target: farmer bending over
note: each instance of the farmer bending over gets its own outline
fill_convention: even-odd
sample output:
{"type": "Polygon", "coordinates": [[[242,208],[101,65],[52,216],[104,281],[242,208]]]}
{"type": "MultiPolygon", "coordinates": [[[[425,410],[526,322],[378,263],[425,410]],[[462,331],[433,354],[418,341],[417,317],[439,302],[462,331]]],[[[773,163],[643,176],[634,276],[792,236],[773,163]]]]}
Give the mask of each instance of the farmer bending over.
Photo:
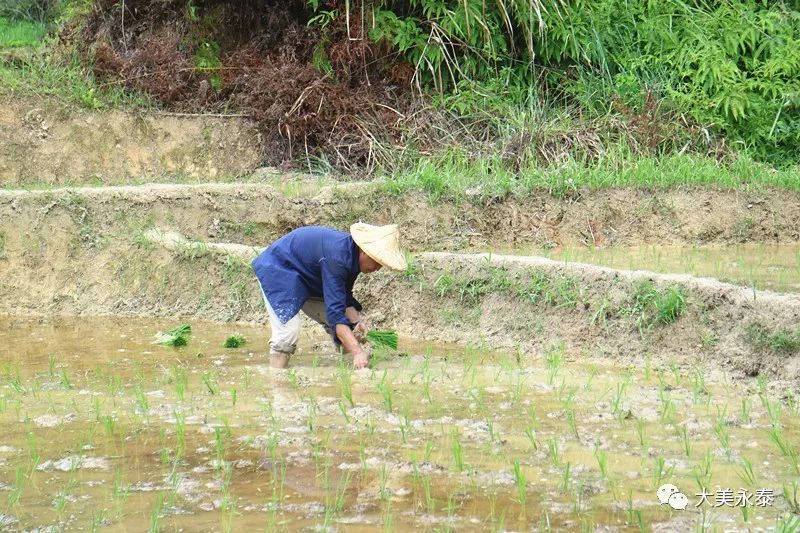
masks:
{"type": "Polygon", "coordinates": [[[365,368],[368,363],[368,356],[358,340],[365,340],[367,329],[360,304],[354,297],[352,291],[354,283],[360,273],[371,273],[385,266],[393,270],[402,271],[406,269],[406,261],[399,248],[399,233],[396,225],[376,226],[357,222],[350,227],[350,233],[323,227],[313,226],[298,228],[274,242],[253,261],[252,265],[261,287],[271,324],[270,365],[276,368],[287,368],[291,355],[295,352],[300,328],[300,310],[317,322],[323,325],[336,343],[353,356],[353,363],[356,368],[365,368]]]}

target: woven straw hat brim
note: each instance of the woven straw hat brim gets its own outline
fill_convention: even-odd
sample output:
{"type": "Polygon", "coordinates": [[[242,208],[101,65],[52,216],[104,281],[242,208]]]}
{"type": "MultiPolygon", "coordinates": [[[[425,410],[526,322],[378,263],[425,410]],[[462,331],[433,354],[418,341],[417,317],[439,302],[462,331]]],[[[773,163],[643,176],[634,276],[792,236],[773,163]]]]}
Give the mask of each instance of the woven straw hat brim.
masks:
{"type": "Polygon", "coordinates": [[[400,248],[399,239],[399,230],[396,224],[377,226],[359,222],[352,225],[350,229],[352,237],[361,250],[374,260],[384,266],[396,271],[404,271],[407,267],[407,262],[400,248]]]}

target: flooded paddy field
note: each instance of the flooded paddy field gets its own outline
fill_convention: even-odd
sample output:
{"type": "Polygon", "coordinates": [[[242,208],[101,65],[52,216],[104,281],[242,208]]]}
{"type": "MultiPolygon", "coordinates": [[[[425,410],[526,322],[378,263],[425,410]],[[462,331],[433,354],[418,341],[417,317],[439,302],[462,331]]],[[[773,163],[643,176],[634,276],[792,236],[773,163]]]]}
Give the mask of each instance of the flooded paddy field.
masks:
{"type": "Polygon", "coordinates": [[[173,530],[196,531],[306,530],[685,531],[796,531],[785,515],[800,512],[800,398],[797,391],[772,392],[764,380],[734,381],[723,371],[640,359],[629,367],[587,354],[569,353],[556,344],[538,354],[494,352],[487,346],[431,345],[401,338],[400,353],[374,353],[372,369],[354,372],[330,347],[324,337],[304,338],[288,372],[269,370],[264,354],[269,331],[262,327],[195,321],[187,347],[171,348],[153,344],[154,335],[177,325],[175,321],[88,317],[43,319],[4,317],[0,321],[0,523],[3,530],[173,530]],[[223,349],[225,339],[236,332],[248,340],[241,348],[223,349]]]}
{"type": "Polygon", "coordinates": [[[587,263],[628,270],[645,270],[662,273],[684,273],[702,277],[710,277],[763,290],[787,292],[800,292],[800,244],[758,244],[750,243],[724,246],[649,245],[612,247],[561,247],[549,249],[532,249],[527,252],[518,249],[505,251],[501,253],[538,255],[559,261],[587,263]]]}

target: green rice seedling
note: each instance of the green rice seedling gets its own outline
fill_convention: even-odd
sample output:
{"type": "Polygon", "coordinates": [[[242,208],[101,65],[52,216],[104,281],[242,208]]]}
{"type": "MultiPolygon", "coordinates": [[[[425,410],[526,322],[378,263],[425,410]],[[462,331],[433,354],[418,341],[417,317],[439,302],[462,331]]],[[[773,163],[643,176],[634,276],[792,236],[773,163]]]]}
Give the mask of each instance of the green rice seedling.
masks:
{"type": "Polygon", "coordinates": [[[381,499],[388,499],[391,495],[391,491],[387,488],[388,476],[385,463],[380,465],[379,472],[379,490],[378,492],[381,499]]]}
{"type": "Polygon", "coordinates": [[[351,473],[347,472],[345,476],[340,481],[334,494],[333,500],[326,503],[325,510],[325,523],[329,525],[331,520],[343,510],[345,505],[347,491],[351,480],[351,473]]]}
{"type": "Polygon", "coordinates": [[[634,513],[635,523],[640,533],[645,533],[649,530],[645,524],[642,511],[637,509],[634,513]]]}
{"type": "Polygon", "coordinates": [[[237,515],[236,502],[231,493],[231,486],[233,471],[232,465],[226,465],[222,486],[222,497],[220,503],[220,515],[222,526],[222,530],[226,533],[231,533],[233,518],[237,515]]]}
{"type": "Polygon", "coordinates": [[[381,346],[390,348],[394,350],[398,349],[398,334],[393,330],[370,330],[367,334],[367,340],[371,343],[377,346],[381,346]]]}
{"type": "Polygon", "coordinates": [[[286,372],[286,378],[289,382],[289,384],[292,388],[292,389],[296,390],[300,388],[300,380],[297,376],[297,373],[294,368],[290,367],[286,372]]]}
{"type": "Polygon", "coordinates": [[[626,391],[628,384],[627,380],[624,381],[617,384],[615,395],[614,393],[611,399],[611,409],[613,414],[618,415],[623,414],[623,404],[625,397],[626,391]]]}
{"type": "Polygon", "coordinates": [[[376,386],[377,390],[381,395],[383,399],[383,402],[386,408],[390,413],[393,412],[392,389],[391,383],[386,381],[387,373],[385,369],[382,378],[376,386]]]}
{"type": "Polygon", "coordinates": [[[797,515],[800,515],[800,481],[794,480],[789,484],[783,483],[782,488],[782,493],[785,501],[791,512],[797,515]]]}
{"type": "Polygon", "coordinates": [[[170,461],[169,453],[169,449],[167,446],[166,431],[163,427],[159,429],[159,433],[160,451],[159,456],[161,464],[164,465],[168,464],[170,461]]]}
{"type": "Polygon", "coordinates": [[[14,373],[10,375],[8,379],[10,388],[19,395],[24,395],[28,393],[27,389],[23,386],[18,367],[15,367],[14,373]]]}
{"type": "Polygon", "coordinates": [[[159,492],[156,496],[156,499],[153,507],[150,512],[150,524],[149,533],[158,533],[162,531],[161,521],[164,504],[164,494],[159,492]]]}
{"type": "Polygon", "coordinates": [[[741,457],[741,465],[736,470],[737,474],[740,478],[747,486],[752,487],[756,486],[757,480],[752,464],[746,457],[741,457]]]}
{"type": "Polygon", "coordinates": [[[118,466],[115,470],[115,474],[112,487],[112,499],[114,503],[116,514],[118,518],[122,516],[124,509],[125,502],[130,494],[130,490],[123,484],[122,475],[122,468],[118,466]]]}
{"type": "Polygon", "coordinates": [[[565,359],[565,346],[563,342],[550,347],[544,354],[547,370],[548,368],[547,381],[548,385],[553,386],[557,375],[565,359]]]}
{"type": "Polygon", "coordinates": [[[677,409],[669,394],[665,394],[662,400],[661,420],[666,423],[674,423],[675,418],[677,409]]]}
{"type": "Polygon", "coordinates": [[[633,491],[629,490],[627,501],[627,504],[625,508],[626,522],[625,520],[626,525],[632,525],[634,522],[634,514],[635,512],[633,504],[632,492],[633,491]]]}
{"type": "Polygon", "coordinates": [[[601,479],[607,482],[610,480],[608,468],[608,456],[606,452],[596,447],[594,453],[595,458],[598,464],[598,467],[601,475],[601,479]]]}
{"type": "Polygon", "coordinates": [[[457,502],[455,493],[449,493],[446,508],[447,512],[448,520],[451,524],[454,520],[456,512],[459,507],[457,502]]]}
{"type": "Polygon", "coordinates": [[[667,467],[666,462],[663,456],[657,456],[654,461],[654,465],[652,473],[653,481],[653,487],[656,488],[660,487],[664,481],[669,479],[672,475],[674,471],[674,466],[667,467]]]}
{"type": "Polygon", "coordinates": [[[583,386],[584,390],[590,390],[592,386],[593,381],[596,377],[598,375],[598,371],[596,367],[592,366],[591,366],[589,370],[589,375],[586,382],[583,386]]]}
{"type": "Polygon", "coordinates": [[[186,444],[185,437],[185,414],[174,410],[173,415],[175,419],[176,433],[176,447],[175,454],[176,461],[183,457],[183,452],[184,454],[186,444]]]}
{"type": "Polygon", "coordinates": [[[751,421],[751,410],[750,401],[746,398],[742,398],[741,402],[740,417],[740,422],[743,424],[749,424],[751,421]]]}
{"type": "Polygon", "coordinates": [[[729,457],[731,453],[730,440],[730,435],[727,423],[724,418],[718,418],[714,426],[714,432],[719,442],[723,449],[729,457]]]}
{"type": "Polygon", "coordinates": [[[102,417],[101,421],[105,430],[107,436],[110,438],[114,436],[116,431],[116,421],[113,415],[107,415],[102,417]]]}
{"type": "Polygon", "coordinates": [[[218,386],[217,386],[215,373],[212,371],[207,372],[203,372],[201,375],[201,379],[208,391],[212,395],[216,395],[218,391],[218,386]]]}
{"type": "Polygon", "coordinates": [[[137,413],[143,416],[147,416],[149,412],[149,403],[146,395],[141,385],[137,384],[134,389],[135,399],[136,404],[135,404],[137,413]]]}
{"type": "Polygon", "coordinates": [[[530,443],[531,447],[533,451],[538,451],[538,443],[536,437],[536,431],[531,427],[527,427],[524,431],[525,436],[527,437],[530,443]]]}
{"type": "MultiPolygon", "coordinates": [[[[543,506],[544,508],[542,512],[542,516],[540,517],[539,526],[539,531],[546,533],[550,533],[552,531],[551,527],[551,523],[549,518],[549,514],[546,507],[543,506]]],[[[504,530],[499,531],[505,531],[504,530]]]]}
{"type": "Polygon", "coordinates": [[[157,334],[156,343],[161,345],[174,347],[185,346],[188,344],[188,338],[191,333],[191,326],[188,324],[181,324],[175,328],[166,332],[157,334]]]}
{"type": "Polygon", "coordinates": [[[785,440],[780,427],[773,427],[770,432],[769,436],[771,441],[776,445],[783,456],[789,461],[790,465],[795,472],[795,473],[800,474],[800,465],[798,461],[798,453],[790,443],[785,440]]]}
{"type": "Polygon", "coordinates": [[[516,382],[511,395],[511,402],[512,406],[517,406],[521,400],[523,392],[524,386],[524,378],[519,373],[516,378],[516,382]]]}
{"type": "Polygon", "coordinates": [[[561,489],[564,493],[568,491],[572,481],[572,474],[571,463],[567,462],[564,466],[562,473],[562,480],[561,489]]]}
{"type": "Polygon", "coordinates": [[[108,514],[108,511],[104,509],[99,511],[99,512],[93,509],[91,513],[91,530],[93,533],[98,531],[102,528],[107,526],[110,522],[110,518],[108,514]]]}
{"type": "Polygon", "coordinates": [[[571,433],[576,440],[580,440],[577,427],[575,410],[570,408],[567,412],[567,420],[571,433]]]}
{"type": "Polygon", "coordinates": [[[674,360],[669,360],[667,364],[672,374],[674,381],[674,386],[677,387],[681,386],[682,379],[680,367],[678,365],[674,360]]]}
{"type": "Polygon", "coordinates": [[[745,524],[749,524],[750,520],[750,512],[751,514],[750,508],[746,505],[740,506],[740,507],[742,515],[743,521],[745,524]]]}
{"type": "Polygon", "coordinates": [[[215,469],[217,470],[221,469],[224,463],[225,449],[225,440],[224,433],[221,428],[215,426],[214,430],[215,444],[215,454],[216,458],[215,469]]]}
{"type": "Polygon", "coordinates": [[[697,465],[696,464],[692,471],[692,475],[697,484],[699,489],[701,490],[710,486],[713,464],[713,456],[711,450],[707,450],[697,465]]]}
{"type": "Polygon", "coordinates": [[[347,408],[342,400],[339,400],[338,404],[339,408],[340,411],[345,419],[345,422],[349,424],[350,422],[350,418],[348,414],[347,408]]]}
{"type": "Polygon", "coordinates": [[[432,495],[431,484],[431,480],[429,475],[424,475],[422,479],[423,494],[425,499],[425,503],[426,509],[429,514],[435,513],[436,509],[436,502],[432,495]]]}
{"type": "Polygon", "coordinates": [[[776,533],[795,533],[800,530],[800,516],[786,516],[781,518],[777,521],[775,529],[776,533]]]}
{"type": "Polygon", "coordinates": [[[779,401],[773,402],[765,399],[765,407],[772,427],[781,427],[781,405],[779,401]]]}
{"type": "Polygon", "coordinates": [[[463,448],[458,431],[454,429],[451,434],[451,449],[454,466],[457,472],[463,472],[465,466],[463,454],[463,448]]]}
{"type": "Polygon", "coordinates": [[[50,377],[54,377],[55,373],[56,362],[56,358],[55,354],[50,354],[48,358],[48,372],[50,377]]]}
{"type": "Polygon", "coordinates": [[[13,486],[7,497],[9,507],[14,507],[18,504],[23,492],[27,476],[25,468],[22,466],[15,467],[15,481],[13,486]]]}
{"type": "Polygon", "coordinates": [[[67,375],[65,370],[62,370],[61,375],[61,382],[62,388],[66,390],[70,390],[74,388],[67,375]]]}
{"type": "Polygon", "coordinates": [[[551,437],[548,441],[548,452],[552,463],[554,467],[559,468],[561,463],[560,455],[559,450],[558,444],[555,437],[551,437]]]}
{"type": "Polygon", "coordinates": [[[391,509],[391,505],[390,500],[386,505],[384,512],[383,519],[383,532],[393,532],[393,523],[394,517],[391,509]]]}
{"type": "Polygon", "coordinates": [[[692,449],[692,443],[688,435],[687,429],[685,425],[681,425],[676,427],[676,431],[678,435],[681,440],[683,450],[687,458],[691,457],[692,449]]]}
{"type": "Polygon", "coordinates": [[[103,401],[103,399],[98,396],[93,396],[91,402],[92,406],[92,410],[94,414],[95,421],[99,422],[101,417],[103,401]]]}
{"type": "Polygon", "coordinates": [[[336,379],[339,385],[341,397],[346,400],[351,408],[355,407],[353,399],[352,386],[352,374],[347,368],[340,364],[336,374],[336,379]]]}
{"type": "Polygon", "coordinates": [[[224,348],[238,348],[246,344],[246,340],[244,336],[236,334],[238,335],[233,335],[228,337],[225,341],[223,345],[224,348]]]}
{"type": "Polygon", "coordinates": [[[693,400],[694,404],[699,404],[703,400],[709,396],[702,369],[696,368],[692,374],[692,382],[693,400]]]}
{"type": "Polygon", "coordinates": [[[644,448],[647,446],[646,435],[645,433],[646,429],[645,421],[642,418],[636,419],[635,427],[638,441],[641,447],[644,448]]]}
{"type": "Polygon", "coordinates": [[[527,501],[527,484],[525,474],[521,469],[519,460],[515,460],[513,464],[513,469],[517,492],[517,500],[521,507],[524,514],[527,501]]]}
{"type": "Polygon", "coordinates": [[[236,407],[237,399],[237,390],[236,388],[232,388],[231,391],[231,395],[232,407],[234,408],[236,407]]]}
{"type": "Polygon", "coordinates": [[[316,419],[317,413],[317,404],[314,398],[310,398],[306,406],[307,408],[307,426],[310,432],[313,433],[315,428],[316,419]]]}
{"type": "Polygon", "coordinates": [[[253,370],[247,367],[244,367],[241,372],[242,377],[241,380],[244,386],[244,390],[249,390],[252,384],[253,378],[253,370]]]}

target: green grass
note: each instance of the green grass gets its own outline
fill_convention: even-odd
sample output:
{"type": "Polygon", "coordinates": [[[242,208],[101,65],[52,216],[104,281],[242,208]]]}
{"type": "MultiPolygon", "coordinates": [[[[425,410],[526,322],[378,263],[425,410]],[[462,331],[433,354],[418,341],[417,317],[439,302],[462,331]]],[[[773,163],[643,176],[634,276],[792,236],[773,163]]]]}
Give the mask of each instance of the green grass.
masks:
{"type": "Polygon", "coordinates": [[[92,109],[125,108],[152,108],[155,104],[145,95],[125,90],[114,84],[103,84],[95,80],[90,70],[80,65],[78,58],[73,55],[64,57],[42,56],[30,57],[19,63],[9,63],[0,61],[0,96],[49,97],[61,103],[92,109]]]}
{"type": "Polygon", "coordinates": [[[663,189],[690,186],[729,188],[774,187],[800,191],[800,165],[780,170],[742,156],[723,163],[709,157],[693,155],[636,156],[620,148],[607,151],[599,160],[586,162],[571,158],[558,165],[544,166],[532,162],[519,170],[510,169],[499,155],[472,157],[463,151],[452,149],[410,162],[401,172],[384,173],[383,190],[390,194],[398,195],[410,190],[426,192],[430,201],[471,199],[477,202],[510,196],[523,197],[536,192],[545,191],[558,198],[570,197],[583,188],[596,189],[623,187],[641,187],[663,189]]]}
{"type": "Polygon", "coordinates": [[[0,50],[10,48],[33,48],[39,46],[47,32],[45,25],[41,23],[29,21],[15,21],[0,17],[0,50]]]}
{"type": "Polygon", "coordinates": [[[791,354],[800,350],[800,329],[793,332],[787,329],[772,331],[762,325],[757,323],[753,323],[746,328],[746,336],[747,340],[758,347],[769,349],[776,352],[787,354],[791,354]]]}

